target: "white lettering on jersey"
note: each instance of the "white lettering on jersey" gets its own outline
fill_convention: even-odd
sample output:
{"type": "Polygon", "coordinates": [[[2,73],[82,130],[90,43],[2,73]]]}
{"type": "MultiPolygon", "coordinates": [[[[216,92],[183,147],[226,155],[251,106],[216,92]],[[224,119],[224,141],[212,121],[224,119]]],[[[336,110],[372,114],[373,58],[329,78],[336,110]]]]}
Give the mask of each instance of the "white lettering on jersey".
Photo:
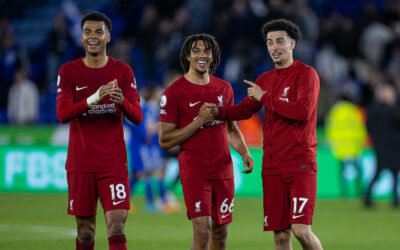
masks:
{"type": "Polygon", "coordinates": [[[99,104],[93,105],[91,109],[88,112],[88,114],[95,115],[111,113],[116,113],[117,110],[115,106],[115,103],[110,103],[112,104],[99,104]]]}

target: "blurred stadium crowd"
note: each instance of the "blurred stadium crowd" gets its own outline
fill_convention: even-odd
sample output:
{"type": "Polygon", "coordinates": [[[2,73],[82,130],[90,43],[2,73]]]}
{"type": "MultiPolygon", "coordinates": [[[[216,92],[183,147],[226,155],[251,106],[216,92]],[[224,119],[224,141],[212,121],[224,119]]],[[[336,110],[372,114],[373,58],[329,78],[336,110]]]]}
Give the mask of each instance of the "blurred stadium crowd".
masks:
{"type": "Polygon", "coordinates": [[[56,85],[58,68],[64,63],[83,55],[80,39],[80,17],[87,11],[97,10],[106,13],[113,21],[112,39],[107,53],[132,66],[140,91],[147,86],[166,86],[181,73],[178,54],[186,35],[204,32],[214,35],[220,44],[222,56],[216,75],[230,82],[233,86],[236,102],[241,101],[246,94],[246,85],[242,83],[243,79],[255,80],[259,74],[272,68],[260,30],[262,24],[271,19],[282,17],[292,19],[300,26],[302,37],[295,50],[295,58],[316,68],[321,79],[321,87],[318,111],[318,123],[322,124],[330,108],[343,94],[353,102],[365,107],[371,103],[375,87],[386,83],[391,84],[400,92],[400,1],[396,0],[261,0],[116,0],[0,0],[0,123],[35,124],[57,123],[56,110],[56,85]]]}

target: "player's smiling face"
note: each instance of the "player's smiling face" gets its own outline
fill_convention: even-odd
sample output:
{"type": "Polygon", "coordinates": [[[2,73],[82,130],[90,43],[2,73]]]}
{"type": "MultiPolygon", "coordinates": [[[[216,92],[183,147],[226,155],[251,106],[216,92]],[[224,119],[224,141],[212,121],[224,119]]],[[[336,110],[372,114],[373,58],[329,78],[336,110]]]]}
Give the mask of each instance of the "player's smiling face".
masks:
{"type": "Polygon", "coordinates": [[[89,20],[84,23],[84,24],[82,28],[81,40],[87,53],[92,54],[97,54],[103,52],[105,52],[107,43],[110,41],[110,34],[104,22],[102,21],[95,21],[89,20]]]}
{"type": "Polygon", "coordinates": [[[267,44],[268,51],[274,63],[277,68],[283,68],[287,67],[291,65],[293,61],[293,51],[296,42],[288,36],[286,31],[272,31],[267,33],[267,40],[266,44],[267,44]]]}
{"type": "Polygon", "coordinates": [[[190,63],[190,65],[189,72],[190,70],[194,70],[197,72],[201,74],[208,73],[209,71],[210,66],[212,62],[212,52],[211,47],[207,48],[206,44],[203,40],[200,40],[193,42],[191,52],[187,59],[190,63]]]}

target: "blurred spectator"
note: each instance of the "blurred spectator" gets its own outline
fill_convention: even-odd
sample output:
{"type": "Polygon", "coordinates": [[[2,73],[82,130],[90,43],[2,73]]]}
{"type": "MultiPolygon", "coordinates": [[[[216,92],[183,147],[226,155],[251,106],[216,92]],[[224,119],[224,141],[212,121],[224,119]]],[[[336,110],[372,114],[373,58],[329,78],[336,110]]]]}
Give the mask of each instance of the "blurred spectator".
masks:
{"type": "Polygon", "coordinates": [[[389,169],[393,175],[393,198],[392,205],[396,207],[399,205],[398,198],[397,183],[398,185],[398,175],[400,168],[400,159],[399,155],[400,149],[400,109],[396,106],[397,96],[396,91],[391,85],[382,85],[376,88],[376,102],[367,110],[367,128],[372,140],[376,155],[377,162],[376,172],[368,188],[365,198],[365,206],[370,207],[372,204],[371,197],[372,189],[379,176],[383,169],[389,169]]]}
{"type": "Polygon", "coordinates": [[[298,42],[295,54],[298,59],[299,60],[307,64],[312,64],[314,55],[316,42],[318,37],[319,20],[315,13],[312,9],[307,2],[304,1],[296,6],[295,18],[294,18],[296,22],[299,26],[302,32],[302,39],[298,42]]]}
{"type": "MultiPolygon", "coordinates": [[[[369,71],[378,71],[386,81],[400,87],[399,53],[400,35],[400,2],[391,0],[375,1],[357,1],[353,4],[343,1],[325,0],[321,1],[251,0],[221,0],[215,1],[175,0],[99,1],[93,6],[82,0],[71,0],[53,1],[26,1],[22,8],[18,1],[6,1],[2,12],[10,16],[10,22],[4,17],[0,19],[0,120],[7,104],[7,94],[17,67],[22,64],[42,92],[54,92],[55,88],[48,88],[48,85],[55,81],[57,65],[78,57],[81,50],[76,49],[80,46],[80,19],[82,9],[104,10],[115,13],[110,17],[116,19],[116,28],[125,30],[113,36],[112,44],[114,52],[125,62],[134,61],[137,81],[146,85],[161,84],[166,74],[172,70],[180,70],[178,55],[184,36],[194,33],[203,32],[213,34],[221,45],[221,64],[215,75],[230,81],[233,86],[236,100],[242,99],[246,93],[243,78],[254,80],[256,76],[273,66],[265,57],[264,41],[259,31],[262,24],[267,20],[279,18],[288,18],[293,20],[299,25],[303,35],[294,52],[296,58],[316,68],[321,79],[323,79],[330,94],[320,94],[321,107],[330,107],[331,98],[339,93],[342,84],[350,80],[359,87],[358,98],[363,106],[368,104],[372,98],[369,71]],[[54,15],[53,29],[43,27],[43,34],[49,34],[47,39],[34,50],[25,52],[18,44],[28,44],[32,41],[38,41],[41,35],[29,31],[35,30],[38,21],[48,23],[48,15],[54,15]],[[35,15],[37,9],[41,13],[46,10],[53,11],[42,16],[35,15]],[[59,7],[61,13],[52,8],[41,8],[41,5],[59,7]]],[[[328,109],[318,109],[320,119],[326,115],[328,109]]],[[[51,121],[56,119],[45,119],[51,121]]]]}
{"type": "Polygon", "coordinates": [[[143,112],[143,121],[141,126],[131,126],[130,123],[125,124],[128,125],[132,131],[130,144],[131,160],[130,164],[132,172],[131,181],[131,198],[135,187],[139,180],[144,180],[145,184],[146,202],[146,208],[148,212],[174,212],[176,207],[175,204],[171,204],[167,198],[164,182],[164,178],[166,165],[165,156],[163,151],[160,147],[158,141],[158,127],[159,101],[162,91],[161,87],[153,86],[148,86],[143,89],[143,101],[141,105],[143,112]],[[155,176],[159,194],[160,200],[154,200],[153,189],[152,185],[153,181],[153,175],[155,176]]]}
{"type": "Polygon", "coordinates": [[[14,82],[10,89],[8,99],[8,118],[10,123],[15,124],[31,124],[35,123],[38,117],[39,95],[38,89],[36,85],[32,81],[27,78],[27,73],[23,68],[19,68],[16,72],[14,78],[14,82]]]}
{"type": "Polygon", "coordinates": [[[155,56],[156,46],[156,40],[157,40],[154,36],[158,33],[157,29],[159,24],[158,13],[157,8],[153,5],[148,5],[143,8],[142,18],[139,24],[139,35],[140,39],[138,41],[140,45],[144,55],[143,60],[145,71],[146,77],[151,78],[154,73],[155,56]]]}
{"type": "Polygon", "coordinates": [[[317,125],[323,125],[325,121],[324,122],[325,118],[334,102],[335,95],[331,86],[323,76],[320,76],[320,91],[317,109],[317,125]]]}
{"type": "Polygon", "coordinates": [[[62,64],[66,62],[74,59],[77,48],[75,45],[69,30],[66,19],[63,13],[59,12],[54,18],[54,25],[53,29],[49,32],[48,41],[49,53],[47,57],[47,74],[46,78],[47,86],[48,87],[50,83],[57,81],[57,76],[58,70],[62,64]]]}
{"type": "Polygon", "coordinates": [[[366,27],[362,32],[361,37],[359,43],[359,48],[362,54],[367,61],[373,66],[379,68],[383,62],[384,49],[387,44],[393,39],[393,34],[388,26],[383,23],[379,21],[375,21],[366,27]]]}
{"type": "Polygon", "coordinates": [[[185,7],[187,10],[190,17],[188,20],[188,28],[189,34],[204,33],[208,32],[210,30],[212,18],[204,18],[207,17],[211,17],[213,13],[212,12],[212,1],[210,0],[200,0],[202,1],[194,0],[186,0],[185,7]]]}
{"type": "Polygon", "coordinates": [[[329,113],[325,125],[326,135],[334,156],[338,159],[340,164],[339,179],[342,197],[348,197],[349,194],[348,179],[346,174],[350,165],[353,165],[357,172],[356,183],[356,189],[357,195],[362,195],[362,187],[361,178],[362,180],[361,168],[358,161],[358,155],[362,152],[367,141],[367,135],[363,113],[360,107],[354,104],[346,93],[348,93],[348,90],[344,91],[338,103],[334,104],[329,113]]]}
{"type": "Polygon", "coordinates": [[[0,79],[0,109],[5,108],[7,104],[7,96],[10,87],[13,82],[14,76],[18,67],[29,68],[29,60],[25,50],[18,46],[13,30],[7,18],[2,18],[0,21],[0,79]]]}
{"type": "Polygon", "coordinates": [[[254,148],[258,148],[262,147],[262,142],[263,138],[262,131],[262,124],[263,122],[258,114],[254,114],[250,119],[238,121],[238,126],[244,138],[245,142],[248,147],[254,148]]]}
{"type": "Polygon", "coordinates": [[[347,79],[350,68],[349,63],[347,59],[337,54],[336,50],[333,44],[327,43],[322,48],[317,54],[315,61],[316,69],[319,73],[320,77],[326,79],[328,83],[332,86],[332,87],[337,93],[340,88],[341,83],[347,79]]]}
{"type": "MultiPolygon", "coordinates": [[[[146,146],[146,133],[144,124],[142,121],[140,124],[136,125],[125,118],[124,125],[129,128],[130,133],[126,133],[129,135],[129,139],[126,141],[129,141],[128,147],[129,155],[129,165],[130,175],[129,179],[130,191],[130,206],[129,213],[135,213],[136,208],[133,202],[133,199],[138,182],[142,179],[143,175],[144,167],[142,159],[140,152],[142,147],[146,146]]],[[[146,200],[146,204],[153,203],[152,195],[151,190],[151,185],[146,183],[145,190],[146,200]]],[[[143,103],[141,98],[141,107],[143,103]]]]}
{"type": "Polygon", "coordinates": [[[122,38],[118,38],[111,48],[110,55],[113,57],[126,63],[132,67],[133,67],[133,63],[131,58],[130,56],[132,48],[132,42],[122,38]]]}

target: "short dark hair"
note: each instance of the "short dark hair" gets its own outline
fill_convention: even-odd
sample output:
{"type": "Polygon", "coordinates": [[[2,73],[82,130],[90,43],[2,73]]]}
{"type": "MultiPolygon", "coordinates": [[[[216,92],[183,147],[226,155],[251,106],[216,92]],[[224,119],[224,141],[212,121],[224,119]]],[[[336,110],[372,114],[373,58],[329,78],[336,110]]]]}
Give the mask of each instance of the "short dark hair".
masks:
{"type": "Polygon", "coordinates": [[[296,44],[299,39],[300,39],[301,35],[300,29],[299,29],[298,25],[291,21],[286,19],[275,19],[264,24],[261,30],[262,35],[263,33],[263,37],[266,41],[267,37],[268,32],[276,31],[286,31],[286,32],[290,38],[296,40],[296,44]]]}
{"type": "Polygon", "coordinates": [[[204,34],[197,34],[186,37],[186,38],[183,45],[182,46],[179,57],[180,59],[181,66],[185,74],[186,73],[188,72],[190,67],[190,63],[187,59],[187,58],[190,54],[193,46],[194,43],[195,45],[198,41],[202,41],[205,43],[206,49],[211,49],[212,53],[212,58],[213,60],[210,66],[209,73],[214,75],[216,68],[220,62],[220,50],[217,42],[213,36],[206,34],[202,33],[204,34]]]}
{"type": "Polygon", "coordinates": [[[112,28],[112,23],[110,19],[104,14],[100,12],[92,11],[94,12],[90,12],[84,15],[81,20],[81,28],[83,28],[84,23],[87,21],[103,21],[105,24],[109,32],[111,32],[112,28]]]}

